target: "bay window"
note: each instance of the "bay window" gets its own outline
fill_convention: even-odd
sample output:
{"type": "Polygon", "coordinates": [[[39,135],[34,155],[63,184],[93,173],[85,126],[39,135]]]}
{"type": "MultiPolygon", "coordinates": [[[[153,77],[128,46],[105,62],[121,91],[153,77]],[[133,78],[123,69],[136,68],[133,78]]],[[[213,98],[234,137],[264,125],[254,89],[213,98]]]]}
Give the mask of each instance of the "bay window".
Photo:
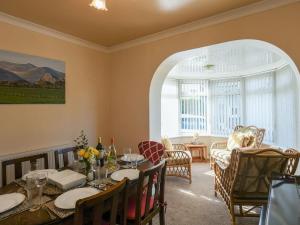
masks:
{"type": "Polygon", "coordinates": [[[285,67],[269,72],[248,76],[223,79],[184,80],[182,79],[176,81],[178,86],[178,131],[179,135],[183,135],[196,133],[220,136],[228,136],[236,125],[254,125],[258,127],[266,129],[264,142],[278,145],[284,147],[296,146],[296,137],[297,131],[296,127],[297,119],[296,107],[297,95],[296,81],[293,73],[289,67],[285,67]]]}

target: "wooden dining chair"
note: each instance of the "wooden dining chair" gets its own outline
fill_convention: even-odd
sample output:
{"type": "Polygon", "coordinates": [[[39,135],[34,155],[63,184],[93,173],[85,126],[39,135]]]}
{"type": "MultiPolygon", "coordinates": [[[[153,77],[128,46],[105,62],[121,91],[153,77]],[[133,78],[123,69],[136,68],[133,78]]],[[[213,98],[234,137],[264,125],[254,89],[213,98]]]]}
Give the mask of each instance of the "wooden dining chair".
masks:
{"type": "Polygon", "coordinates": [[[68,157],[69,152],[72,152],[75,160],[79,160],[78,159],[77,149],[75,147],[72,147],[68,148],[57,150],[54,152],[55,160],[55,168],[57,169],[61,168],[62,167],[67,167],[69,164],[69,155],[68,157]],[[62,155],[63,159],[63,165],[60,168],[59,162],[59,155],[62,155]]]}
{"type": "Polygon", "coordinates": [[[153,217],[159,214],[160,225],[165,225],[165,215],[166,203],[164,199],[165,185],[166,165],[166,161],[162,160],[160,163],[145,171],[140,171],[139,176],[137,183],[137,194],[134,196],[130,196],[128,202],[128,212],[127,214],[128,224],[140,225],[144,225],[148,224],[152,225],[152,221],[153,217]]]}
{"type": "Polygon", "coordinates": [[[105,191],[87,198],[81,199],[76,202],[75,212],[73,225],[78,225],[88,224],[97,225],[116,225],[117,217],[118,213],[118,209],[122,209],[120,213],[119,211],[120,219],[119,225],[125,225],[127,224],[126,220],[128,199],[128,179],[124,178],[123,180],[111,188],[105,191]],[[110,211],[109,216],[109,222],[103,221],[103,214],[110,211]]]}
{"type": "Polygon", "coordinates": [[[2,161],[2,186],[6,185],[7,183],[7,166],[12,165],[14,165],[14,171],[15,179],[17,179],[21,178],[23,173],[22,168],[22,163],[30,161],[30,163],[38,162],[36,161],[39,159],[44,159],[44,168],[46,169],[50,168],[48,166],[48,155],[47,153],[43,153],[41,154],[33,155],[20,158],[12,159],[4,161],[2,161]]]}

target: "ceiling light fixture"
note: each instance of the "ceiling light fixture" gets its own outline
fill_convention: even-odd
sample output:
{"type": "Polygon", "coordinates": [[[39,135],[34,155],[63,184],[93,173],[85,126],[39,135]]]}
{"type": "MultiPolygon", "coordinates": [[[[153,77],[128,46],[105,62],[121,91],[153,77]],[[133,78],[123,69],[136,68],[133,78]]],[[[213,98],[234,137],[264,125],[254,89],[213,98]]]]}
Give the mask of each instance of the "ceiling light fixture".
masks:
{"type": "Polygon", "coordinates": [[[93,0],[90,4],[90,6],[96,8],[98,10],[102,10],[106,11],[108,10],[106,6],[106,0],[93,0]]]}

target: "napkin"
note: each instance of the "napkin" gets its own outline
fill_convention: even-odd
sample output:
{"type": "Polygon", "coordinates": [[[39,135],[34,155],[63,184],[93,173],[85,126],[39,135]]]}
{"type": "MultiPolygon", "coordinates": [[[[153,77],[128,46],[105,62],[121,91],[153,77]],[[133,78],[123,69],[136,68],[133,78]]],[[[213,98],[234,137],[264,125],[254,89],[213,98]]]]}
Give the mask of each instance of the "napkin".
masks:
{"type": "Polygon", "coordinates": [[[63,171],[52,174],[51,173],[48,177],[49,182],[55,185],[63,190],[67,190],[81,185],[85,183],[86,181],[86,176],[77,172],[70,170],[63,170],[63,171]]]}

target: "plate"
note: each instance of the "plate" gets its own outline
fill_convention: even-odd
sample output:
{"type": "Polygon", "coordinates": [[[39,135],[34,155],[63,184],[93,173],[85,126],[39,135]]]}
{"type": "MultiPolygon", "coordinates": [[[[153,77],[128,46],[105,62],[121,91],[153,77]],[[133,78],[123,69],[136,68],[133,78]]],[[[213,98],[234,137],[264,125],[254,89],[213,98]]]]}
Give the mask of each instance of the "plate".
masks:
{"type": "Polygon", "coordinates": [[[126,177],[130,180],[134,180],[138,179],[139,175],[139,170],[133,169],[122,169],[124,170],[119,170],[111,174],[111,179],[115,180],[116,181],[120,181],[124,179],[126,177]]]}
{"type": "Polygon", "coordinates": [[[12,193],[8,194],[0,195],[0,213],[7,211],[21,204],[25,199],[25,195],[24,195],[20,193],[12,193]]]}
{"type": "Polygon", "coordinates": [[[22,180],[25,181],[26,181],[26,177],[29,176],[36,174],[44,173],[48,175],[53,174],[59,172],[55,169],[44,169],[40,170],[37,170],[31,171],[24,175],[23,174],[22,180]]]}
{"type": "Polygon", "coordinates": [[[88,187],[84,188],[77,188],[66,192],[57,197],[55,201],[54,200],[54,204],[57,208],[64,209],[74,209],[76,205],[77,200],[92,196],[100,192],[100,191],[94,188],[88,187]]]}
{"type": "Polygon", "coordinates": [[[139,161],[144,160],[144,156],[139,154],[128,154],[126,157],[124,156],[121,157],[121,160],[125,162],[139,161]]]}

